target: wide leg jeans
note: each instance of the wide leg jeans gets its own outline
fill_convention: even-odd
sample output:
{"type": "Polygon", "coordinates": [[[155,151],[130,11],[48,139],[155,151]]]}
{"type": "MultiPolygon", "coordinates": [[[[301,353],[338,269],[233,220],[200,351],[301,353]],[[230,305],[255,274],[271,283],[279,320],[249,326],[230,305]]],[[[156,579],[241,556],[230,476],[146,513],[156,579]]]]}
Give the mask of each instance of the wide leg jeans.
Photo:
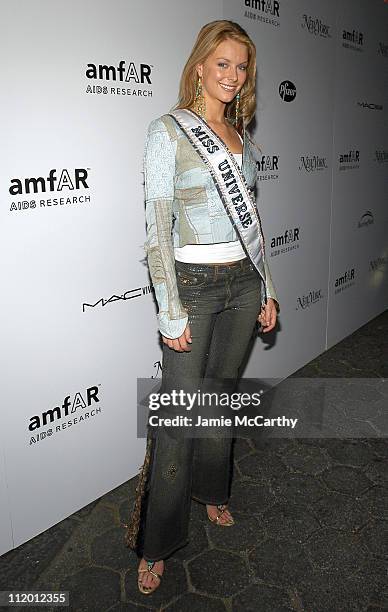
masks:
{"type": "MultiPolygon", "coordinates": [[[[237,381],[239,368],[243,361],[254,330],[261,303],[261,284],[259,274],[247,257],[239,261],[227,264],[203,264],[176,262],[176,275],[181,302],[188,312],[192,338],[191,352],[178,352],[163,343],[162,380],[160,392],[183,388],[196,388],[198,382],[204,379],[237,381]]],[[[188,542],[188,532],[191,498],[212,506],[228,502],[231,470],[231,449],[232,437],[216,436],[211,438],[183,436],[170,427],[159,427],[152,442],[151,460],[147,485],[146,505],[141,528],[141,552],[146,560],[164,559],[188,542]]]]}

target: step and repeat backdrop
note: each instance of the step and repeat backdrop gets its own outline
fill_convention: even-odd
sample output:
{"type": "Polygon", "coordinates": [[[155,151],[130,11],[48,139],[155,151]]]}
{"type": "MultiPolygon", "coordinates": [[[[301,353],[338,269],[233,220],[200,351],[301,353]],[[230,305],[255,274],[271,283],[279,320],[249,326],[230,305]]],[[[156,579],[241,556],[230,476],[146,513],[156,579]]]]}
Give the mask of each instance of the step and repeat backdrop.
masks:
{"type": "Polygon", "coordinates": [[[283,379],[386,309],[388,299],[387,267],[388,61],[388,5],[381,1],[280,1],[232,0],[148,2],[90,0],[59,2],[25,0],[1,5],[0,46],[2,58],[1,166],[2,350],[2,425],[0,432],[0,554],[20,545],[136,474],[144,457],[144,439],[136,438],[137,378],[160,378],[162,366],[155,302],[144,253],[145,229],[142,159],[145,133],[150,120],[168,111],[176,102],[181,72],[202,24],[221,18],[235,20],[247,30],[257,47],[257,113],[250,130],[261,150],[257,191],[269,262],[281,305],[277,333],[257,338],[242,376],[283,379]]]}

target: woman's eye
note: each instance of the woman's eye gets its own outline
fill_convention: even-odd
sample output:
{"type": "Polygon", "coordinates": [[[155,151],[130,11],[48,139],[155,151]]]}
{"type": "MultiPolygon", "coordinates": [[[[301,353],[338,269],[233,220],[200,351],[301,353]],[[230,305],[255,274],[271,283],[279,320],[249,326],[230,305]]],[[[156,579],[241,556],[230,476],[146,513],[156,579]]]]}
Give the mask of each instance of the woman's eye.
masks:
{"type": "MultiPolygon", "coordinates": [[[[219,64],[218,62],[218,66],[223,67],[228,65],[225,63],[220,62],[219,64]]],[[[245,71],[247,70],[247,66],[240,66],[240,70],[241,68],[244,72],[245,71]]]]}

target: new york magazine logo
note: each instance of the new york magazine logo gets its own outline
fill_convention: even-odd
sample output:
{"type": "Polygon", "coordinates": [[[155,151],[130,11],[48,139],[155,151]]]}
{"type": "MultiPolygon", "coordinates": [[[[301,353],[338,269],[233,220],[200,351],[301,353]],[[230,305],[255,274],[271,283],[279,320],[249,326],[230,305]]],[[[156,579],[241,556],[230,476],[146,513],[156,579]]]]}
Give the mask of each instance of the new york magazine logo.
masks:
{"type": "Polygon", "coordinates": [[[328,24],[323,23],[321,19],[317,17],[311,15],[303,14],[302,17],[301,27],[309,32],[310,34],[324,38],[331,38],[330,27],[328,24]]]}

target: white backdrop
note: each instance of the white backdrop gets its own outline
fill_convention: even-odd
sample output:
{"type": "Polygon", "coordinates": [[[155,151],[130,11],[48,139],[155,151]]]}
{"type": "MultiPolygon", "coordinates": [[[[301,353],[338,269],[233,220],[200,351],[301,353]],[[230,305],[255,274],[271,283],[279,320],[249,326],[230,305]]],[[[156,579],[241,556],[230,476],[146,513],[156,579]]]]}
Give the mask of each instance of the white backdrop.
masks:
{"type": "Polygon", "coordinates": [[[134,3],[127,0],[105,1],[23,1],[1,4],[0,48],[2,53],[2,157],[1,161],[2,351],[3,396],[0,459],[0,554],[21,544],[136,474],[144,456],[144,440],[136,438],[136,378],[160,376],[161,353],[154,304],[143,248],[145,238],[142,163],[145,130],[151,119],[165,112],[176,102],[180,74],[202,24],[224,17],[239,22],[253,38],[258,52],[258,107],[254,135],[263,152],[258,184],[258,195],[270,265],[281,307],[278,330],[271,345],[267,338],[257,340],[244,376],[284,378],[387,307],[387,212],[383,204],[387,191],[387,6],[376,0],[367,3],[346,1],[267,3],[279,12],[273,15],[262,3],[215,0],[196,4],[184,1],[134,3]],[[361,32],[356,43],[342,33],[361,32]],[[342,160],[355,150],[357,163],[342,160]],[[355,268],[354,282],[344,275],[355,268]]]}

